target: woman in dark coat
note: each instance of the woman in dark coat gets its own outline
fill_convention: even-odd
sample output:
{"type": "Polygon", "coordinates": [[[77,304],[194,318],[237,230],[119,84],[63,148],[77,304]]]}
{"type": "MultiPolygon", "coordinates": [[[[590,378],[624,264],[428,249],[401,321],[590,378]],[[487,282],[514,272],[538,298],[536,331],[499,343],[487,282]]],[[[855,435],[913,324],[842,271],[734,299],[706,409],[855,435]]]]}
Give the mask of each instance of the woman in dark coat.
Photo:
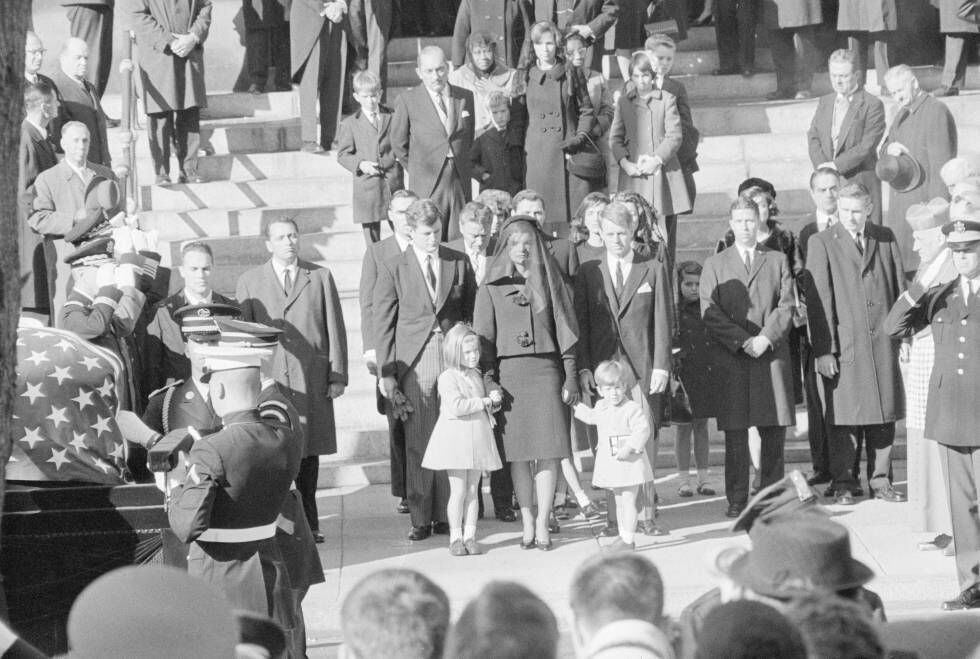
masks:
{"type": "Polygon", "coordinates": [[[594,112],[585,77],[579,69],[569,66],[559,57],[562,47],[561,35],[552,23],[543,20],[531,27],[530,36],[533,47],[532,62],[526,73],[525,96],[522,104],[526,122],[525,152],[527,157],[526,187],[543,195],[547,215],[545,233],[557,232],[560,237],[566,237],[572,213],[588,192],[599,189],[605,182],[582,179],[568,171],[568,160],[571,155],[590,145],[587,136],[593,128],[594,112]]]}
{"type": "Polygon", "coordinates": [[[481,363],[485,372],[504,389],[504,403],[498,419],[506,457],[510,463],[515,490],[521,507],[523,530],[522,548],[551,549],[549,525],[559,460],[570,456],[568,404],[575,404],[579,398],[575,353],[578,329],[573,307],[571,290],[545,246],[535,220],[528,216],[514,216],[505,222],[475,303],[474,328],[484,339],[481,363]],[[538,506],[536,517],[531,510],[536,496],[538,506]]]}

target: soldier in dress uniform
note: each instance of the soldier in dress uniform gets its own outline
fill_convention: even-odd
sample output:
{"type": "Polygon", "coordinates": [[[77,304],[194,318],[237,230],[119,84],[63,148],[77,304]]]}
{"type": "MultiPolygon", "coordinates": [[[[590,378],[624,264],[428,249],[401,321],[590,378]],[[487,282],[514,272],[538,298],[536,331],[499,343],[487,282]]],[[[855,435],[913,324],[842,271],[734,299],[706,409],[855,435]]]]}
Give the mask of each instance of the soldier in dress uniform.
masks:
{"type": "Polygon", "coordinates": [[[261,415],[258,407],[261,385],[259,369],[262,359],[272,356],[280,331],[264,325],[217,318],[220,335],[216,343],[194,345],[194,351],[202,360],[211,406],[221,418],[222,429],[195,442],[185,463],[186,474],[173,493],[168,513],[172,529],[181,541],[191,543],[188,553],[188,572],[211,584],[237,607],[276,617],[282,613],[273,604],[273,589],[266,585],[289,577],[281,573],[281,555],[275,540],[277,521],[299,467],[304,447],[288,425],[261,415]]]}
{"type": "Polygon", "coordinates": [[[968,218],[947,223],[943,229],[959,277],[945,284],[934,285],[938,273],[912,282],[908,290],[899,297],[886,319],[885,330],[894,337],[909,337],[930,325],[934,336],[935,359],[929,385],[924,436],[939,443],[941,465],[947,485],[960,595],[941,604],[944,610],[980,608],[980,518],[977,513],[980,494],[980,413],[976,402],[980,399],[980,289],[980,214],[974,213],[968,218]]]}

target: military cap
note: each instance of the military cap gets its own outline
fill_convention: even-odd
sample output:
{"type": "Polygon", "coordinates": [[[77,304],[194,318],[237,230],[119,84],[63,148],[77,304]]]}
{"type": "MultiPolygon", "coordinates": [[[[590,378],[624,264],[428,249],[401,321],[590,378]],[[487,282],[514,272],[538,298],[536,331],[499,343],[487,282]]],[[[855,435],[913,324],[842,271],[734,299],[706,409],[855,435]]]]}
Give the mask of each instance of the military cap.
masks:
{"type": "Polygon", "coordinates": [[[75,250],[64,257],[64,263],[74,266],[93,265],[97,265],[112,260],[114,248],[114,240],[109,236],[104,236],[93,239],[78,246],[75,250]]]}
{"type": "Polygon", "coordinates": [[[941,227],[949,221],[949,202],[939,196],[927,202],[913,204],[906,210],[905,219],[913,231],[922,231],[941,227]]]}
{"type": "Polygon", "coordinates": [[[70,656],[85,659],[128,659],[135,656],[149,659],[179,657],[235,657],[235,646],[239,636],[238,627],[230,604],[206,583],[189,575],[183,570],[165,566],[142,565],[123,567],[101,576],[86,587],[74,602],[68,617],[67,628],[70,656]]]}
{"type": "Polygon", "coordinates": [[[241,312],[237,306],[223,303],[207,303],[194,305],[185,305],[174,312],[175,321],[180,325],[182,335],[185,340],[204,341],[217,340],[220,333],[215,319],[220,317],[237,318],[241,312]]]}
{"type": "Polygon", "coordinates": [[[214,372],[246,368],[258,368],[261,364],[262,360],[272,355],[282,330],[266,325],[220,317],[215,317],[214,321],[218,328],[218,338],[210,343],[199,344],[194,352],[204,361],[204,373],[201,379],[206,382],[214,372]]]}
{"type": "Polygon", "coordinates": [[[960,219],[950,222],[943,226],[942,231],[946,236],[947,244],[951,245],[971,243],[980,241],[980,221],[972,219],[960,219]]]}
{"type": "Polygon", "coordinates": [[[782,479],[760,490],[749,502],[741,514],[735,521],[732,528],[732,532],[743,531],[749,532],[754,523],[765,521],[770,521],[775,518],[797,515],[801,512],[809,512],[824,513],[823,508],[819,506],[817,496],[807,483],[805,477],[797,470],[793,470],[782,479]]]}

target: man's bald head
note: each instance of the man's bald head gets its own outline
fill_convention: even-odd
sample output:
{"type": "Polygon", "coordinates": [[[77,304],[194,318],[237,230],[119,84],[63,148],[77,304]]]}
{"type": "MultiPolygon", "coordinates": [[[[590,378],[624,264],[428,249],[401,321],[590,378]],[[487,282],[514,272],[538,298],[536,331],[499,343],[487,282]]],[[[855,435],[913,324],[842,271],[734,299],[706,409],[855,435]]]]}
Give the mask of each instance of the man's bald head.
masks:
{"type": "Polygon", "coordinates": [[[61,67],[65,74],[80,81],[86,75],[89,51],[88,46],[84,40],[76,37],[70,37],[65,43],[60,55],[60,61],[61,67]]]}
{"type": "Polygon", "coordinates": [[[419,52],[416,71],[423,84],[430,92],[438,94],[443,92],[448,82],[448,67],[445,55],[442,49],[436,46],[426,46],[419,52]]]}
{"type": "Polygon", "coordinates": [[[38,35],[32,30],[28,30],[25,39],[25,74],[32,76],[40,71],[43,61],[43,57],[45,52],[43,44],[38,35]]]}

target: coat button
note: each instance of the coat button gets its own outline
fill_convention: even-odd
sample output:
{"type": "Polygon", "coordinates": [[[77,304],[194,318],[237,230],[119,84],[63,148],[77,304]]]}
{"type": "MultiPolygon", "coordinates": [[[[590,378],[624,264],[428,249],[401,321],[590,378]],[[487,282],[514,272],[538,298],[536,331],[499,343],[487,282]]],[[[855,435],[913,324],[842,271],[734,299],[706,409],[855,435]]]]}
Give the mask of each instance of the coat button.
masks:
{"type": "Polygon", "coordinates": [[[962,337],[959,337],[959,342],[964,343],[965,343],[966,339],[964,336],[960,336],[962,337]]]}
{"type": "Polygon", "coordinates": [[[962,353],[958,353],[958,359],[964,359],[964,354],[962,353]]]}
{"type": "Polygon", "coordinates": [[[874,302],[873,301],[869,301],[868,300],[867,305],[869,308],[874,306],[874,302]]]}
{"type": "Polygon", "coordinates": [[[966,319],[962,319],[961,321],[961,325],[966,326],[968,321],[966,319]]]}
{"type": "Polygon", "coordinates": [[[957,374],[959,375],[963,375],[964,372],[963,369],[957,369],[957,374]]]}

